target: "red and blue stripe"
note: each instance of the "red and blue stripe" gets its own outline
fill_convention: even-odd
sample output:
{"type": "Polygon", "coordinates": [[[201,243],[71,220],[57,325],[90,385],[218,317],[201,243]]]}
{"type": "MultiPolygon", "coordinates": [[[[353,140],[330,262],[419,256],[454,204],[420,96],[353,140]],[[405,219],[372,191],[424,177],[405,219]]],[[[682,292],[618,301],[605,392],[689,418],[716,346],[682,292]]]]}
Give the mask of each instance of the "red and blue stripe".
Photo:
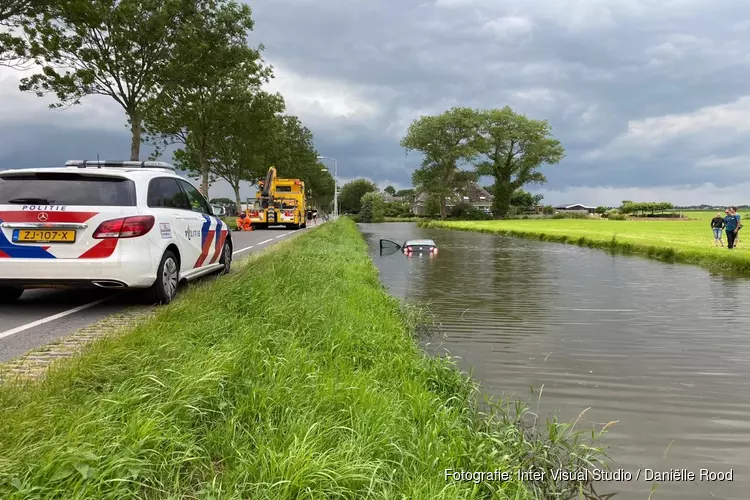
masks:
{"type": "Polygon", "coordinates": [[[194,266],[196,268],[201,267],[204,263],[209,253],[211,244],[213,241],[215,230],[210,230],[211,222],[211,218],[207,215],[203,214],[204,222],[201,229],[201,253],[194,266]]]}
{"type": "Polygon", "coordinates": [[[216,262],[219,258],[221,254],[222,249],[228,233],[228,229],[217,217],[216,242],[215,247],[214,254],[209,264],[212,264],[216,262]]]}

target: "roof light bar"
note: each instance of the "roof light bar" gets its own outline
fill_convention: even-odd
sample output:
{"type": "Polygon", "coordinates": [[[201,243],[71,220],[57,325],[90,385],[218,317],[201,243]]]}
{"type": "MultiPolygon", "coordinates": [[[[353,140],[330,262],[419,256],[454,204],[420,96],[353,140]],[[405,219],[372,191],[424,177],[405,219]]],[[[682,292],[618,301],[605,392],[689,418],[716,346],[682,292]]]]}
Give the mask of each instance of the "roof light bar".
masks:
{"type": "Polygon", "coordinates": [[[132,161],[110,160],[68,160],[65,165],[72,167],[84,168],[91,167],[96,167],[100,168],[105,167],[136,168],[160,168],[172,170],[176,170],[174,166],[168,163],[159,161],[132,161]]]}

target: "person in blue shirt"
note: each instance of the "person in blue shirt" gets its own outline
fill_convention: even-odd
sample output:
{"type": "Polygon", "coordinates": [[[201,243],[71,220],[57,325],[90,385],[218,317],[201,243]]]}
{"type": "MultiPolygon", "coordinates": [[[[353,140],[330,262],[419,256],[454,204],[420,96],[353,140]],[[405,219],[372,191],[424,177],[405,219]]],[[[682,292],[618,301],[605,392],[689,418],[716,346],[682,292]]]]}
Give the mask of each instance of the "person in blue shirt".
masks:
{"type": "Polygon", "coordinates": [[[726,235],[727,235],[727,248],[730,249],[734,248],[734,244],[739,224],[737,216],[733,214],[731,208],[726,210],[726,217],[724,218],[726,235]]]}

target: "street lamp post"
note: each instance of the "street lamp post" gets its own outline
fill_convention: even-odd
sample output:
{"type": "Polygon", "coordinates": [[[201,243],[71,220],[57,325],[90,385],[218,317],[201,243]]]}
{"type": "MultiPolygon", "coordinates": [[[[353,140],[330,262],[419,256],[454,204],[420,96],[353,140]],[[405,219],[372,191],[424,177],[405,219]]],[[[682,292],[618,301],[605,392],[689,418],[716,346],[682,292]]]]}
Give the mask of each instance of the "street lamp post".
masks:
{"type": "Polygon", "coordinates": [[[337,160],[333,158],[324,156],[319,156],[316,158],[320,160],[325,159],[333,161],[334,165],[334,218],[337,218],[339,214],[338,211],[338,201],[337,167],[337,160]]]}

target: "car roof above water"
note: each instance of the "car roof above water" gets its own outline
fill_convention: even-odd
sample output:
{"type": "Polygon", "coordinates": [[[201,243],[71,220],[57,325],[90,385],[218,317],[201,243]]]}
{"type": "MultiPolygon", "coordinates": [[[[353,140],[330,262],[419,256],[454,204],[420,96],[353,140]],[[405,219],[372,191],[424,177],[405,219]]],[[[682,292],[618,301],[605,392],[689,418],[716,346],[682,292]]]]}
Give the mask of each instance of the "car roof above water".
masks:
{"type": "Polygon", "coordinates": [[[437,247],[436,243],[432,240],[428,239],[421,239],[417,240],[407,240],[404,245],[405,247],[408,246],[428,246],[437,247]]]}

